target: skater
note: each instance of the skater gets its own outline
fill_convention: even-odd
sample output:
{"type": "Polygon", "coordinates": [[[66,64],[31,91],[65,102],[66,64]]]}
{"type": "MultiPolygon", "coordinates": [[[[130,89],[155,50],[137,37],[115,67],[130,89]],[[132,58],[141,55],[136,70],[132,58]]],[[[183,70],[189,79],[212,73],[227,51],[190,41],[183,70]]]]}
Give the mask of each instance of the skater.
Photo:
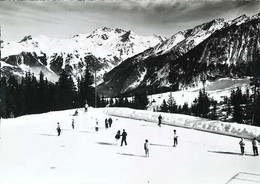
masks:
{"type": "Polygon", "coordinates": [[[106,117],[105,122],[105,128],[108,128],[108,121],[106,117]]]}
{"type": "Polygon", "coordinates": [[[98,125],[98,121],[96,119],[96,125],[95,130],[98,131],[99,130],[98,125]]]}
{"type": "Polygon", "coordinates": [[[122,135],[121,146],[122,146],[124,142],[126,146],[127,144],[126,140],[127,134],[125,131],[125,130],[124,128],[122,133],[121,137],[122,135]]]}
{"type": "Polygon", "coordinates": [[[145,156],[148,157],[149,157],[149,144],[147,139],[146,139],[144,144],[145,156]]]}
{"type": "Polygon", "coordinates": [[[178,143],[178,136],[176,132],[176,130],[174,130],[174,134],[173,137],[174,141],[174,145],[172,146],[176,147],[178,143]]]}
{"type": "Polygon", "coordinates": [[[244,155],[245,154],[244,149],[245,151],[245,143],[243,138],[242,137],[239,143],[241,151],[241,155],[244,155]]]}
{"type": "Polygon", "coordinates": [[[72,119],[72,129],[74,129],[74,119],[72,119]]]}
{"type": "Polygon", "coordinates": [[[118,130],[115,137],[117,142],[120,138],[120,133],[121,135],[120,130],[118,130]]]}
{"type": "Polygon", "coordinates": [[[161,127],[161,123],[162,119],[161,113],[158,118],[159,123],[158,124],[159,127],[161,127]]]}
{"type": "Polygon", "coordinates": [[[61,130],[60,126],[59,125],[59,121],[57,124],[57,128],[56,128],[58,135],[59,136],[60,136],[61,130]]]}
{"type": "Polygon", "coordinates": [[[258,142],[256,138],[254,138],[252,142],[252,145],[254,156],[258,156],[258,142]]]}
{"type": "Polygon", "coordinates": [[[109,123],[109,127],[113,126],[112,125],[113,120],[111,119],[113,118],[109,117],[108,122],[109,123]]]}

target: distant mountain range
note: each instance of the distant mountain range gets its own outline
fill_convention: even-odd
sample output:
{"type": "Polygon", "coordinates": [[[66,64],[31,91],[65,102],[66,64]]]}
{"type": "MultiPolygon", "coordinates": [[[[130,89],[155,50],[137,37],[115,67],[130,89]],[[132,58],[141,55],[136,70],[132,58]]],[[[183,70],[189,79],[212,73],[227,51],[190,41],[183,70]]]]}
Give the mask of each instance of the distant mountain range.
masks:
{"type": "Polygon", "coordinates": [[[185,31],[179,32],[156,46],[125,60],[119,65],[113,69],[104,76],[104,82],[98,86],[98,91],[108,96],[131,95],[138,91],[144,91],[148,93],[156,93],[170,90],[177,90],[186,87],[195,85],[205,80],[209,80],[213,81],[223,77],[240,77],[252,75],[252,61],[257,60],[256,55],[259,54],[260,45],[260,14],[250,17],[243,15],[231,21],[226,21],[223,19],[217,19],[210,22],[199,25],[194,28],[185,31]]]}
{"type": "Polygon", "coordinates": [[[160,43],[166,39],[155,35],[144,37],[138,35],[131,31],[125,31],[121,29],[117,29],[103,27],[94,31],[93,33],[76,35],[69,39],[62,39],[50,38],[46,36],[41,36],[34,38],[31,36],[27,36],[18,42],[9,42],[5,41],[3,42],[2,57],[2,66],[3,70],[6,75],[14,74],[22,77],[27,70],[37,74],[41,71],[43,71],[50,81],[56,82],[62,69],[64,69],[70,73],[71,73],[74,79],[81,76],[87,64],[91,64],[93,70],[96,69],[99,83],[100,81],[101,83],[103,74],[107,72],[124,60],[160,43]]]}
{"type": "Polygon", "coordinates": [[[154,93],[166,91],[170,89],[176,90],[189,86],[193,86],[199,83],[203,80],[209,80],[213,81],[223,77],[240,77],[247,76],[252,74],[252,62],[256,60],[256,56],[259,52],[260,45],[260,14],[250,17],[243,15],[231,21],[226,21],[223,19],[216,19],[187,30],[181,31],[167,39],[159,36],[154,35],[146,37],[136,35],[134,32],[115,28],[108,28],[104,27],[96,30],[90,34],[86,34],[76,35],[69,39],[57,39],[41,36],[34,38],[28,35],[18,42],[3,42],[2,57],[2,68],[5,75],[15,74],[21,77],[27,70],[37,74],[40,70],[43,71],[50,81],[56,81],[62,69],[66,70],[73,76],[75,80],[82,75],[86,65],[90,64],[92,70],[96,69],[98,78],[98,92],[108,97],[123,95],[130,95],[138,91],[145,91],[149,93],[154,93]]]}

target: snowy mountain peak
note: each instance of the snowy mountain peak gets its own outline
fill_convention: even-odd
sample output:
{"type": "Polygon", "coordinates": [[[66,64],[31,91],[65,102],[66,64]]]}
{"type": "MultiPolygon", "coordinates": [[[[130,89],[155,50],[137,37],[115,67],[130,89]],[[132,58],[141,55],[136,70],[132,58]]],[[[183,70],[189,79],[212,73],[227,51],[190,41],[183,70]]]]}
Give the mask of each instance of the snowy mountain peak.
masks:
{"type": "Polygon", "coordinates": [[[34,38],[30,35],[25,37],[19,42],[12,42],[3,44],[2,55],[7,65],[14,64],[14,68],[16,67],[20,68],[20,75],[23,75],[24,68],[36,67],[41,66],[41,70],[49,71],[49,73],[54,73],[58,75],[62,69],[68,68],[74,77],[80,77],[82,70],[86,64],[86,62],[98,62],[100,66],[98,73],[98,75],[101,81],[103,74],[119,64],[120,62],[141,52],[151,47],[153,47],[162,41],[159,37],[150,37],[140,36],[131,31],[127,31],[117,28],[111,28],[103,27],[98,29],[97,29],[90,34],[78,34],[68,39],[50,38],[44,35],[39,36],[34,38]],[[23,65],[31,65],[25,67],[23,65]],[[25,60],[25,62],[20,62],[25,60]]]}
{"type": "Polygon", "coordinates": [[[249,20],[249,17],[244,14],[240,16],[233,20],[229,22],[229,25],[240,25],[244,23],[248,20],[249,20]]]}
{"type": "Polygon", "coordinates": [[[257,14],[251,17],[251,21],[253,19],[260,19],[260,13],[257,14]]]}
{"type": "Polygon", "coordinates": [[[32,36],[30,35],[26,36],[18,43],[29,41],[27,40],[32,40],[32,36]]]}

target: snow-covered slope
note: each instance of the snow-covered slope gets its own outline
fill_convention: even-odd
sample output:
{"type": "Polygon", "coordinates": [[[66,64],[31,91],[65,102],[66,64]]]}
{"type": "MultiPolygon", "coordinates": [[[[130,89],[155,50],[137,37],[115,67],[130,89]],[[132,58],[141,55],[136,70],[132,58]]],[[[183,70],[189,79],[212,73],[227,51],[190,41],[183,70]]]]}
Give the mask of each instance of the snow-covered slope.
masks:
{"type": "Polygon", "coordinates": [[[140,36],[131,31],[125,31],[121,29],[104,27],[94,31],[93,33],[76,35],[68,39],[62,39],[52,38],[42,35],[34,38],[31,36],[27,36],[18,42],[4,42],[2,52],[3,62],[13,65],[14,68],[19,68],[25,71],[24,65],[31,69],[36,67],[35,65],[39,63],[45,67],[50,72],[58,74],[62,68],[70,71],[75,77],[79,77],[76,75],[81,73],[78,68],[84,68],[85,65],[94,61],[97,67],[98,75],[102,80],[102,75],[116,66],[122,61],[129,57],[130,57],[156,45],[164,40],[164,38],[154,35],[150,36],[140,36]],[[29,58],[36,60],[35,64],[31,65],[24,61],[27,55],[33,55],[33,58],[29,58]],[[88,58],[93,58],[92,60],[88,58]]]}
{"type": "Polygon", "coordinates": [[[133,57],[126,60],[105,75],[104,82],[98,86],[98,90],[110,97],[116,96],[120,94],[125,94],[134,93],[138,91],[146,91],[149,93],[156,93],[165,90],[177,90],[184,87],[194,86],[198,85],[203,77],[212,81],[220,78],[231,77],[252,76],[252,65],[253,61],[258,61],[257,57],[259,50],[260,17],[259,14],[251,17],[241,16],[231,21],[226,21],[222,19],[217,19],[185,31],[179,32],[155,47],[147,50],[133,57]],[[113,87],[113,91],[110,91],[111,87],[113,87]],[[158,89],[158,91],[153,91],[153,89],[158,89]]]}
{"type": "MultiPolygon", "coordinates": [[[[158,184],[209,184],[237,183],[244,184],[250,181],[259,182],[260,160],[252,155],[251,140],[246,140],[245,155],[240,156],[239,138],[221,135],[163,124],[161,128],[156,125],[157,113],[142,111],[133,111],[129,109],[97,109],[89,108],[88,113],[83,113],[83,109],[79,109],[79,116],[72,116],[74,110],[61,111],[35,115],[29,115],[13,119],[2,119],[0,126],[0,184],[7,184],[78,184],[82,183],[91,184],[141,184],[145,183],[158,184]],[[105,129],[104,119],[110,116],[101,112],[117,112],[120,116],[135,117],[135,119],[129,119],[111,116],[113,120],[112,128],[105,129]],[[117,131],[124,129],[127,133],[127,146],[121,146],[114,138],[117,131]],[[146,138],[150,142],[150,157],[146,158],[144,152],[144,142],[146,138]],[[177,147],[173,147],[173,132],[176,128],[179,137],[177,147]],[[61,136],[57,137],[56,128],[58,121],[62,129],[61,136]],[[75,130],[70,126],[73,118],[75,122],[75,130]],[[98,122],[99,131],[95,131],[96,121],[98,122]]],[[[166,114],[162,114],[164,123],[173,123],[180,124],[184,121],[195,124],[192,117],[166,114]]],[[[234,124],[230,124],[230,131],[235,127],[259,134],[259,128],[255,132],[249,127],[244,127],[234,124]]],[[[200,118],[200,122],[206,125],[212,123],[200,118]]]]}

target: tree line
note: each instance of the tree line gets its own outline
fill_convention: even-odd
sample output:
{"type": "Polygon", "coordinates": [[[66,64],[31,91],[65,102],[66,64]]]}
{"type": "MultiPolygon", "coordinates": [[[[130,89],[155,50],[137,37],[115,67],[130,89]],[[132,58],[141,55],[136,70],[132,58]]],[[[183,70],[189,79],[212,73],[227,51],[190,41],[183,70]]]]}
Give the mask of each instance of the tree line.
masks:
{"type": "Polygon", "coordinates": [[[59,77],[58,82],[54,83],[48,81],[48,79],[44,76],[43,72],[40,72],[38,81],[34,74],[28,71],[19,81],[15,76],[11,75],[9,78],[3,77],[1,79],[1,93],[0,100],[1,98],[0,114],[3,118],[10,117],[11,113],[15,117],[23,115],[28,114],[42,113],[57,110],[63,110],[73,108],[83,107],[87,101],[88,105],[95,106],[95,89],[92,85],[94,82],[94,78],[87,66],[83,77],[77,79],[77,84],[76,86],[71,75],[63,69],[59,77]]]}
{"type": "MultiPolygon", "coordinates": [[[[6,118],[12,115],[16,117],[21,115],[42,113],[52,111],[83,107],[87,103],[91,106],[103,107],[107,106],[114,107],[127,107],[137,109],[146,109],[149,102],[147,93],[143,92],[137,92],[130,98],[124,97],[112,98],[108,99],[103,96],[95,95],[95,88],[93,87],[94,77],[87,67],[86,67],[84,75],[80,78],[77,79],[76,86],[71,75],[64,70],[61,73],[57,82],[55,83],[49,82],[42,72],[40,72],[38,81],[33,73],[27,72],[26,75],[19,80],[15,76],[5,77],[1,77],[0,116],[6,118]]],[[[190,106],[186,103],[182,105],[177,105],[175,100],[171,93],[170,94],[168,99],[163,101],[159,109],[153,109],[157,111],[173,113],[178,113],[225,121],[249,124],[260,126],[260,94],[258,90],[258,82],[253,82],[253,90],[247,88],[244,94],[240,88],[231,91],[230,96],[225,96],[222,101],[218,102],[209,96],[204,90],[200,90],[198,96],[190,106]]]]}

